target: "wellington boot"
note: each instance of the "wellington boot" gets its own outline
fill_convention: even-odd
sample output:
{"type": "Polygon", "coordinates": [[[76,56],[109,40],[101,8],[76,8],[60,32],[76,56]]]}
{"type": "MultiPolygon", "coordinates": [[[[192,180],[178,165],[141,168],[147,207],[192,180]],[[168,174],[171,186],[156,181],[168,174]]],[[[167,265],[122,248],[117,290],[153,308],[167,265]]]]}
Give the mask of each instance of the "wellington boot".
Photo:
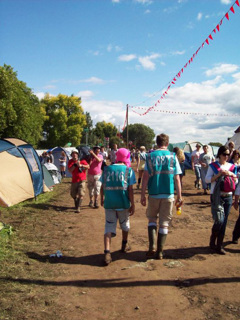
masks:
{"type": "Polygon", "coordinates": [[[80,213],[81,209],[80,208],[82,201],[83,200],[78,198],[76,199],[75,200],[75,206],[76,210],[75,211],[76,213],[80,213]]]}
{"type": "Polygon", "coordinates": [[[224,236],[222,235],[218,235],[217,240],[217,244],[216,251],[218,254],[225,255],[226,253],[226,252],[223,247],[223,242],[224,236]]]}
{"type": "Polygon", "coordinates": [[[217,237],[218,233],[213,231],[212,232],[212,233],[210,237],[210,241],[209,245],[212,250],[216,250],[217,249],[216,242],[217,237]]]}
{"type": "Polygon", "coordinates": [[[158,260],[162,260],[163,258],[163,249],[167,236],[167,234],[164,234],[158,233],[157,249],[157,250],[155,259],[156,258],[158,260]]]}
{"type": "Polygon", "coordinates": [[[149,249],[147,253],[146,254],[147,258],[151,259],[152,257],[153,259],[156,253],[156,238],[157,226],[148,226],[148,231],[149,245],[149,249]]]}

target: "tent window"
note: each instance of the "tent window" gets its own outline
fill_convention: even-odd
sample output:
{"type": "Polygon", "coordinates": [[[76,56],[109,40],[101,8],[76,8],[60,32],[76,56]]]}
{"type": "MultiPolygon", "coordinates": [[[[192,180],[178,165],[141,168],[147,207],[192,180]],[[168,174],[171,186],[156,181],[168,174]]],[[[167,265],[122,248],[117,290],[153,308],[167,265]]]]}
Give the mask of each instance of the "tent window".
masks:
{"type": "Polygon", "coordinates": [[[38,172],[39,170],[39,168],[33,153],[32,149],[26,148],[21,149],[23,150],[25,154],[29,164],[31,167],[33,172],[38,172]]]}

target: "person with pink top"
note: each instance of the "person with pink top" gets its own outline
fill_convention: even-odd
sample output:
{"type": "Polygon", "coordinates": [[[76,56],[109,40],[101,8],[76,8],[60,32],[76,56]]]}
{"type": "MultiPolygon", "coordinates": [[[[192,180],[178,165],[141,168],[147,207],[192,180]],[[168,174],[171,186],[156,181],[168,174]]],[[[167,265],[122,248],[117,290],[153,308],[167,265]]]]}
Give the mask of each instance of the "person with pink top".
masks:
{"type": "Polygon", "coordinates": [[[91,155],[90,166],[90,167],[88,171],[88,183],[89,195],[90,199],[89,206],[92,207],[99,208],[99,204],[98,201],[100,192],[101,184],[100,179],[102,171],[101,169],[103,158],[103,157],[100,153],[100,148],[101,147],[97,146],[90,150],[91,155]],[[93,203],[93,199],[94,197],[94,201],[93,203]]]}

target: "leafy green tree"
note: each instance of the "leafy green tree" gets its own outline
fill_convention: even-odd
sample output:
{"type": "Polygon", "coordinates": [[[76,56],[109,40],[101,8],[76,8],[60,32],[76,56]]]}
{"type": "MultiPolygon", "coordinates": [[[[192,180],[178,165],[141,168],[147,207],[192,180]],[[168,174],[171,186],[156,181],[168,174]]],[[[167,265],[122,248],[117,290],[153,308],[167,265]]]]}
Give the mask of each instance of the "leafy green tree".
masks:
{"type": "MultiPolygon", "coordinates": [[[[143,124],[130,124],[128,127],[128,141],[131,141],[136,148],[138,148],[143,145],[144,146],[148,149],[152,147],[152,142],[155,135],[154,131],[149,127],[143,124]]],[[[126,143],[127,137],[127,128],[126,126],[122,134],[124,140],[126,143]]]]}
{"type": "Polygon", "coordinates": [[[217,142],[210,142],[209,145],[214,146],[220,147],[223,145],[221,143],[217,142]]]}
{"type": "Polygon", "coordinates": [[[45,140],[42,142],[42,146],[45,147],[63,146],[70,142],[73,147],[79,145],[81,141],[83,129],[85,128],[86,124],[86,117],[83,112],[81,105],[81,99],[78,97],[59,94],[57,97],[53,97],[48,94],[46,94],[44,98],[41,100],[41,104],[44,109],[46,114],[44,123],[43,127],[45,140]]]}
{"type": "Polygon", "coordinates": [[[86,125],[83,132],[81,142],[82,144],[86,144],[86,141],[88,145],[96,145],[96,138],[94,134],[93,126],[93,122],[91,116],[89,112],[87,112],[85,113],[86,119],[86,125]]]}
{"type": "Polygon", "coordinates": [[[27,84],[17,79],[17,72],[14,72],[11,66],[4,65],[3,67],[0,66],[0,138],[15,137],[27,141],[36,147],[42,135],[42,127],[44,119],[44,111],[41,107],[38,99],[27,86],[27,84]]]}
{"type": "Polygon", "coordinates": [[[98,141],[99,143],[104,141],[104,137],[108,137],[111,138],[116,136],[117,132],[117,128],[111,123],[107,123],[104,121],[96,123],[94,131],[94,135],[98,138],[98,141]]]}

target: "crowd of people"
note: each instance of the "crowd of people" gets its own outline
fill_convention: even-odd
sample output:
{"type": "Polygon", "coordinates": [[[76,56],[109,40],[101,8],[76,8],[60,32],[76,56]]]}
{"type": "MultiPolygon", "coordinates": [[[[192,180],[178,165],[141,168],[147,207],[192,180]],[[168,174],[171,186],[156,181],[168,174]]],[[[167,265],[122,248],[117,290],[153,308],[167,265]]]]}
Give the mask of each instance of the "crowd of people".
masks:
{"type": "MultiPolygon", "coordinates": [[[[130,216],[134,214],[135,208],[133,187],[136,183],[136,188],[141,190],[141,203],[146,209],[146,215],[148,223],[148,235],[149,247],[146,253],[147,258],[163,259],[163,250],[167,238],[169,225],[172,218],[174,205],[180,208],[183,203],[182,196],[183,177],[185,173],[185,156],[183,151],[176,147],[171,153],[168,149],[169,137],[165,134],[159,134],[156,139],[156,148],[147,152],[144,146],[131,152],[127,149],[119,147],[115,144],[109,153],[104,147],[96,146],[90,150],[89,154],[84,158],[79,159],[79,151],[75,148],[71,154],[72,158],[68,163],[68,170],[72,175],[71,196],[74,200],[75,209],[77,213],[81,212],[81,206],[87,183],[90,201],[88,207],[99,208],[100,204],[105,208],[104,260],[106,265],[112,262],[111,251],[111,238],[116,236],[117,220],[122,231],[122,242],[121,251],[124,253],[130,250],[130,246],[128,242],[128,236],[130,228],[130,216]],[[136,167],[137,179],[131,166],[135,161],[136,167]],[[148,198],[145,197],[148,192],[148,198]]],[[[221,146],[215,159],[206,144],[201,151],[201,145],[197,143],[196,148],[191,155],[192,169],[196,175],[195,188],[203,188],[203,194],[210,190],[211,209],[213,220],[213,224],[209,242],[210,249],[219,254],[226,254],[223,243],[228,217],[232,204],[237,211],[239,207],[240,185],[238,181],[240,173],[239,151],[234,149],[234,144],[230,141],[229,146],[221,146]]],[[[240,236],[240,214],[233,232],[232,242],[237,243],[240,236]]]]}

